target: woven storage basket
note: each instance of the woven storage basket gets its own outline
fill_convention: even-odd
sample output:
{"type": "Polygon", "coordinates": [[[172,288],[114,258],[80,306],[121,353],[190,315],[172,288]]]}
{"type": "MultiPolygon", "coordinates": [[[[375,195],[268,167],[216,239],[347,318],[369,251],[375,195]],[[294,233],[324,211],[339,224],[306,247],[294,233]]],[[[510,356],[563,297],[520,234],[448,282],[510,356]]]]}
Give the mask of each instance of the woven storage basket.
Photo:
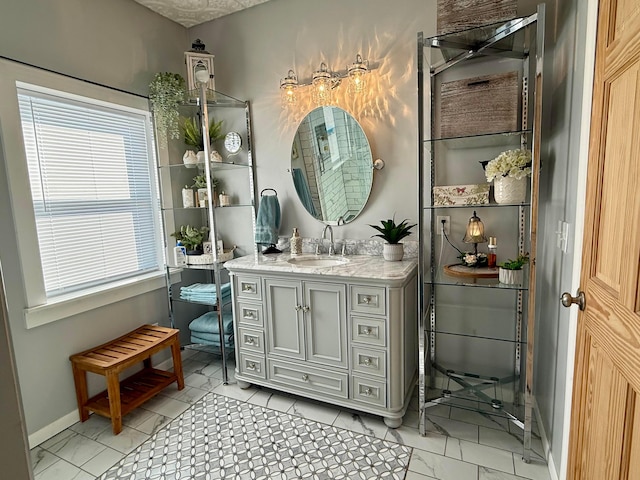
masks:
{"type": "Polygon", "coordinates": [[[438,0],[437,9],[437,31],[438,35],[454,32],[511,19],[517,16],[517,0],[438,0]]]}
{"type": "Polygon", "coordinates": [[[515,71],[441,83],[441,115],[440,136],[444,138],[504,132],[517,130],[519,125],[518,116],[520,102],[518,72],[515,71]]]}

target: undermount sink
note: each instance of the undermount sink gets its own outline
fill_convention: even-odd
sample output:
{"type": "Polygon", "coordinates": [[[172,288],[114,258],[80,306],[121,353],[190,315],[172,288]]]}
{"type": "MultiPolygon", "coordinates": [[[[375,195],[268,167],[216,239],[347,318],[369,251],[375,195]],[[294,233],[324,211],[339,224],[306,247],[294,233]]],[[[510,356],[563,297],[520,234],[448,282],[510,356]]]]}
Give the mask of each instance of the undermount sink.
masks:
{"type": "Polygon", "coordinates": [[[348,259],[341,257],[330,257],[324,256],[320,257],[312,256],[304,256],[300,257],[293,257],[286,261],[293,265],[300,267],[316,268],[331,267],[343,265],[348,263],[350,261],[348,259]]]}

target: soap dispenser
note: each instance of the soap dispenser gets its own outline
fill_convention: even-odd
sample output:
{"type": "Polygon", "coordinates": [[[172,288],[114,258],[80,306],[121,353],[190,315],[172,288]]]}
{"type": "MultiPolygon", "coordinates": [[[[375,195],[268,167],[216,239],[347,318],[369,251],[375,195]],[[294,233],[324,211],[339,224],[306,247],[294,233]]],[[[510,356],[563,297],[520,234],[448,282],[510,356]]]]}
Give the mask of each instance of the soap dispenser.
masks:
{"type": "Polygon", "coordinates": [[[302,253],[302,239],[299,234],[298,229],[294,227],[293,230],[292,236],[290,240],[290,251],[291,255],[298,255],[302,253]]]}

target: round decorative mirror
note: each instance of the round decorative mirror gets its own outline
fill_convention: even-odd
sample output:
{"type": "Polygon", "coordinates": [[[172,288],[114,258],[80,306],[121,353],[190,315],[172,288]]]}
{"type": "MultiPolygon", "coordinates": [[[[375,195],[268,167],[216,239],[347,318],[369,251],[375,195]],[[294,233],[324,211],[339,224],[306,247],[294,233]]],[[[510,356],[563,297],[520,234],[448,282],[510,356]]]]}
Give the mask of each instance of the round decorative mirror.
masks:
{"type": "Polygon", "coordinates": [[[291,153],[291,170],[295,189],[302,204],[313,217],[327,224],[341,224],[350,222],[357,217],[364,207],[370,194],[373,178],[373,168],[372,155],[369,143],[361,126],[349,113],[337,107],[328,106],[314,109],[301,121],[294,138],[291,153]]]}

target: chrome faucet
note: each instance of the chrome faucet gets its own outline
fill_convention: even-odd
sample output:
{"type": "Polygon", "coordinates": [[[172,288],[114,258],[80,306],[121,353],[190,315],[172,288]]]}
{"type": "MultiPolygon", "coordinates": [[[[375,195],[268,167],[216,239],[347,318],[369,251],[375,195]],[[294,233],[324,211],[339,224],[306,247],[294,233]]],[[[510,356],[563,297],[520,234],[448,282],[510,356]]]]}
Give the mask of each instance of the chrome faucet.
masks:
{"type": "Polygon", "coordinates": [[[322,234],[322,240],[325,240],[327,231],[328,230],[330,235],[329,238],[330,243],[328,253],[329,255],[333,255],[335,252],[334,242],[333,231],[331,225],[327,224],[324,228],[322,234]]]}

